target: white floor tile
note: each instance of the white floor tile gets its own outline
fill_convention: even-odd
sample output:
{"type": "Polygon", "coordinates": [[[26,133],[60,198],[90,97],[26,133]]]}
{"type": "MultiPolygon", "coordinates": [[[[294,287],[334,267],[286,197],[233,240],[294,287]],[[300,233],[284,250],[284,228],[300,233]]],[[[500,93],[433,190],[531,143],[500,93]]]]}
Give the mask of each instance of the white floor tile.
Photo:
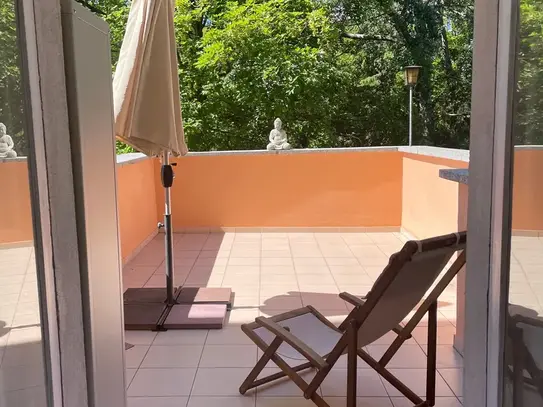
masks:
{"type": "MultiPolygon", "coordinates": [[[[391,373],[408,387],[416,394],[422,397],[426,394],[426,369],[388,369],[391,373]]],[[[454,397],[454,395],[441,376],[438,374],[436,377],[436,396],[441,397],[454,397]]],[[[385,380],[383,380],[389,396],[394,397],[402,397],[403,395],[389,383],[385,380]]]]}
{"type": "MultiPolygon", "coordinates": [[[[438,326],[437,341],[438,345],[452,345],[454,342],[454,337],[456,330],[455,326],[449,325],[443,326],[438,326]]],[[[426,345],[428,342],[427,333],[428,335],[428,328],[425,326],[419,326],[414,329],[412,334],[418,344],[422,345],[426,345]]]]}
{"type": "Polygon", "coordinates": [[[204,349],[199,366],[205,368],[243,367],[252,367],[256,364],[257,356],[257,347],[254,345],[215,345],[207,344],[204,349]]]}
{"type": "Polygon", "coordinates": [[[199,368],[196,377],[192,391],[192,396],[239,396],[239,387],[249,373],[251,369],[247,368],[199,368]]]}
{"type": "Polygon", "coordinates": [[[44,386],[43,366],[26,366],[24,367],[5,367],[0,368],[0,393],[5,392],[25,389],[38,386],[44,386]]]}
{"type": "Polygon", "coordinates": [[[181,368],[198,367],[203,348],[203,345],[172,345],[166,346],[152,345],[141,364],[141,368],[181,368]]]}
{"type": "Polygon", "coordinates": [[[189,396],[195,377],[196,369],[192,368],[184,368],[174,369],[169,368],[165,369],[139,369],[130,385],[127,393],[128,397],[152,397],[159,396],[164,397],[189,396]]]}
{"type": "MultiPolygon", "coordinates": [[[[461,407],[459,400],[455,397],[436,397],[436,402],[435,407],[461,407]]],[[[393,403],[394,407],[413,407],[413,403],[407,399],[402,397],[398,398],[398,397],[391,398],[393,403]]]]}
{"type": "Polygon", "coordinates": [[[463,367],[463,359],[461,355],[456,351],[452,345],[437,345],[437,368],[458,368],[463,367]]]}
{"type": "MultiPolygon", "coordinates": [[[[283,378],[261,386],[257,387],[257,399],[261,397],[302,397],[303,393],[301,389],[288,378],[283,378]]],[[[308,384],[314,376],[316,372],[309,370],[308,371],[300,372],[300,375],[308,384]]],[[[280,371],[278,368],[265,368],[259,376],[259,378],[262,378],[280,371]]],[[[319,389],[319,394],[321,394],[319,389]]]]}
{"type": "MultiPolygon", "coordinates": [[[[361,397],[386,397],[387,393],[378,373],[371,369],[357,369],[357,395],[361,397]]],[[[328,375],[321,386],[323,395],[325,396],[338,397],[346,397],[347,383],[347,369],[333,369],[328,375]]]]}
{"type": "Polygon", "coordinates": [[[188,407],[255,407],[255,399],[254,395],[247,395],[243,396],[239,395],[238,396],[222,397],[196,396],[191,397],[188,403],[188,407]]]}
{"type": "Polygon", "coordinates": [[[231,326],[218,330],[210,330],[206,340],[206,344],[222,345],[233,344],[254,344],[241,329],[239,326],[231,326]]]}
{"type": "Polygon", "coordinates": [[[0,393],[0,405],[2,406],[41,407],[47,407],[47,402],[45,386],[41,385],[40,386],[32,387],[20,390],[11,391],[4,393],[0,393]]]}
{"type": "MultiPolygon", "coordinates": [[[[388,368],[425,368],[427,365],[427,357],[419,345],[410,345],[404,344],[397,352],[387,365],[388,368]]],[[[368,352],[374,359],[378,360],[382,357],[389,347],[389,345],[367,345],[368,352]]]]}
{"type": "Polygon", "coordinates": [[[208,334],[208,330],[171,330],[164,332],[159,332],[156,337],[153,343],[155,345],[195,345],[204,344],[206,340],[208,334]]]}
{"type": "Polygon", "coordinates": [[[135,375],[137,371],[137,369],[133,369],[127,368],[125,371],[125,378],[126,388],[128,389],[129,386],[135,375]]]}
{"type": "Polygon", "coordinates": [[[36,366],[40,367],[43,366],[43,356],[42,343],[30,343],[25,345],[15,346],[10,346],[6,347],[2,361],[2,367],[5,368],[9,367],[36,366]]]}
{"type": "Polygon", "coordinates": [[[151,345],[157,335],[157,332],[147,331],[134,331],[130,330],[125,332],[125,341],[131,344],[136,345],[151,345]]]}
{"type": "MultiPolygon", "coordinates": [[[[392,407],[392,403],[389,397],[357,397],[356,407],[392,407]]],[[[346,398],[342,397],[325,397],[325,401],[332,407],[346,407],[346,398]]]]}
{"type": "MultiPolygon", "coordinates": [[[[372,345],[389,345],[389,347],[398,336],[395,332],[391,331],[386,334],[372,343],[372,345]]],[[[415,345],[418,343],[412,338],[405,341],[403,346],[410,345],[415,345]]]]}
{"type": "Polygon", "coordinates": [[[188,397],[127,397],[127,407],[186,407],[188,401],[188,397]]]}
{"type": "Polygon", "coordinates": [[[311,401],[299,396],[297,397],[258,397],[257,395],[256,402],[256,407],[313,407],[316,405],[311,401]]]}
{"type": "Polygon", "coordinates": [[[149,349],[149,345],[137,345],[125,351],[125,368],[139,368],[143,360],[149,349]]]}
{"type": "Polygon", "coordinates": [[[463,393],[463,368],[457,369],[440,369],[438,370],[441,375],[457,397],[462,397],[463,393]]]}

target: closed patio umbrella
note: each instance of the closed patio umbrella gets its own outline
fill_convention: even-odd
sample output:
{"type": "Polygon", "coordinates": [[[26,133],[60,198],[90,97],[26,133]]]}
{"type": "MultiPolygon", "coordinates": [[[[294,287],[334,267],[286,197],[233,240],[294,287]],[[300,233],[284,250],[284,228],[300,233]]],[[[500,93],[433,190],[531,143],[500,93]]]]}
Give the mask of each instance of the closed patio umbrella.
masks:
{"type": "Polygon", "coordinates": [[[174,28],[174,9],[173,0],[133,0],[113,82],[115,125],[115,134],[118,139],[149,156],[162,156],[162,183],[165,190],[165,205],[164,224],[159,226],[165,228],[165,251],[166,289],[128,289],[125,294],[125,328],[130,329],[157,329],[169,326],[174,328],[188,325],[202,327],[207,323],[207,327],[219,327],[217,321],[226,314],[226,308],[230,300],[230,292],[205,289],[191,289],[175,290],[173,274],[173,239],[170,189],[173,184],[173,171],[168,155],[184,156],[187,152],[182,123],[177,58],[174,28]],[[213,301],[218,294],[220,301],[213,301]],[[223,300],[228,293],[228,301],[223,300]],[[220,317],[212,319],[215,314],[220,317]]]}
{"type": "Polygon", "coordinates": [[[125,143],[150,156],[158,156],[168,152],[175,156],[185,155],[187,151],[182,124],[177,61],[173,21],[173,6],[171,0],[133,0],[125,35],[113,81],[116,136],[125,143]]]}

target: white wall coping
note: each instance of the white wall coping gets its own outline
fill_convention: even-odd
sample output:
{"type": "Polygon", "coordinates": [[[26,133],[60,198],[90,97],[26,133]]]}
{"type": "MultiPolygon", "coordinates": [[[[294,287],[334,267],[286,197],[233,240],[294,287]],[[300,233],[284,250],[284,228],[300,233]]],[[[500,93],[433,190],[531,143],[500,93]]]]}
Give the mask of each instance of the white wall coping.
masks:
{"type": "Polygon", "coordinates": [[[398,147],[394,146],[374,146],[372,147],[363,147],[341,148],[313,148],[303,149],[281,150],[270,151],[266,150],[243,150],[221,151],[194,152],[190,152],[186,155],[189,157],[200,156],[219,156],[242,155],[286,155],[309,154],[318,154],[341,153],[364,152],[398,151],[398,147]]]}
{"type": "Polygon", "coordinates": [[[0,163],[18,162],[25,162],[27,161],[27,157],[22,156],[24,157],[8,158],[0,158],[0,163]]]}
{"type": "Polygon", "coordinates": [[[455,160],[460,161],[469,162],[469,150],[436,147],[430,146],[407,146],[403,147],[398,147],[398,151],[426,156],[455,160]]]}
{"type": "Polygon", "coordinates": [[[117,165],[121,166],[125,165],[132,164],[149,159],[151,158],[142,153],[128,153],[126,154],[121,154],[116,156],[116,159],[117,165]]]}
{"type": "MultiPolygon", "coordinates": [[[[186,157],[232,156],[241,155],[287,155],[310,154],[327,154],[350,153],[357,152],[361,153],[370,152],[390,152],[396,151],[425,156],[468,162],[470,157],[469,150],[447,148],[428,146],[375,146],[372,147],[332,148],[298,149],[276,151],[258,150],[243,150],[221,151],[193,152],[189,152],[186,157]]],[[[128,153],[116,156],[118,166],[133,164],[151,158],[142,153],[128,153]]],[[[514,149],[525,150],[543,150],[543,145],[517,145],[514,149]]],[[[0,159],[0,163],[15,162],[22,162],[26,161],[26,157],[18,157],[11,159],[0,159]]]]}

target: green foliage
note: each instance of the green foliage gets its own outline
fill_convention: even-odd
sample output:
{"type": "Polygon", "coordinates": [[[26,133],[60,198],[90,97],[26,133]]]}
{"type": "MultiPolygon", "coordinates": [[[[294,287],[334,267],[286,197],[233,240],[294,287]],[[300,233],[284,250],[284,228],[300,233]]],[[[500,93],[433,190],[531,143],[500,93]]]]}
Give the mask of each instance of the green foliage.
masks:
{"type": "Polygon", "coordinates": [[[28,149],[27,141],[24,136],[23,119],[23,92],[21,86],[21,77],[19,67],[19,50],[17,40],[15,8],[13,0],[0,0],[0,122],[4,123],[15,144],[15,150],[21,156],[27,155],[28,149]]]}
{"type": "MultiPolygon", "coordinates": [[[[414,122],[414,142],[420,144],[466,148],[469,140],[473,27],[473,0],[245,0],[176,0],[175,24],[184,124],[189,146],[192,151],[264,148],[275,117],[281,117],[294,147],[338,147],[407,144],[407,90],[403,82],[403,66],[414,64],[422,66],[421,78],[415,89],[414,122]]],[[[516,138],[521,143],[543,143],[543,65],[543,6],[534,0],[522,0],[516,138]]],[[[0,32],[0,121],[5,122],[12,135],[22,134],[22,101],[13,0],[0,0],[0,26],[9,28],[0,32]]],[[[130,0],[78,0],[104,18],[110,24],[113,70],[116,65],[130,7],[130,0]]],[[[130,147],[117,143],[118,153],[133,151],[130,147]]],[[[23,136],[19,136],[17,141],[22,149],[23,136]]]]}
{"type": "Polygon", "coordinates": [[[543,144],[543,22],[543,5],[540,1],[532,0],[524,0],[521,5],[520,19],[521,17],[520,31],[519,60],[516,105],[517,114],[516,119],[515,137],[518,144],[543,144]]]}

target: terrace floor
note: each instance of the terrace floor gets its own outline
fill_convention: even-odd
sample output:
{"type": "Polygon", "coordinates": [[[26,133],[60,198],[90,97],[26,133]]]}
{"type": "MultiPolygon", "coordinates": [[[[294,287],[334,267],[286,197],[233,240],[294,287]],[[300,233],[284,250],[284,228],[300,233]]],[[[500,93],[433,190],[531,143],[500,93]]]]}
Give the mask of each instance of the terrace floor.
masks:
{"type": "MultiPolygon", "coordinates": [[[[364,295],[379,275],[390,254],[398,250],[406,239],[399,233],[288,233],[228,233],[224,234],[181,234],[175,236],[176,284],[231,287],[236,296],[226,329],[213,331],[126,332],[126,340],[136,346],[126,352],[128,407],[287,407],[312,406],[289,381],[261,388],[242,397],[236,392],[241,382],[256,361],[259,353],[239,329],[240,324],[251,321],[258,315],[271,315],[308,304],[313,305],[334,322],[339,323],[348,312],[348,306],[336,296],[341,291],[364,295]]],[[[43,361],[35,260],[32,247],[0,248],[0,406],[45,406],[45,390],[43,378],[43,361]]],[[[439,307],[437,407],[459,407],[462,397],[462,359],[452,346],[455,329],[456,288],[453,283],[442,295],[439,307]]],[[[543,239],[535,237],[513,237],[510,301],[543,315],[543,239]]],[[[164,252],[162,236],[157,236],[123,269],[124,287],[164,286],[163,264],[164,252]]],[[[424,372],[426,345],[426,330],[424,321],[415,330],[413,339],[406,343],[391,363],[393,372],[422,395],[425,383],[424,372]]],[[[359,365],[359,407],[402,407],[411,405],[360,360],[359,365]]],[[[331,373],[319,390],[332,407],[345,405],[346,370],[343,360],[331,373]]],[[[385,337],[366,349],[375,356],[381,354],[391,341],[391,337],[385,337]]],[[[274,368],[270,366],[265,373],[273,372],[274,368]]]]}
{"type": "MultiPolygon", "coordinates": [[[[314,306],[336,324],[341,322],[350,308],[336,295],[342,291],[362,295],[367,293],[387,262],[390,255],[401,248],[406,239],[399,233],[227,233],[223,234],[175,234],[175,260],[176,284],[222,287],[231,287],[236,295],[226,328],[220,330],[150,332],[126,331],[126,341],[137,346],[126,352],[129,407],[284,407],[311,406],[312,402],[305,400],[297,387],[288,381],[259,388],[243,397],[238,394],[239,385],[256,362],[260,352],[239,329],[240,324],[253,321],[255,317],[272,315],[310,304],[314,306]]],[[[453,283],[441,297],[439,312],[439,331],[437,407],[460,407],[461,397],[462,358],[453,348],[456,288],[453,283]]],[[[414,331],[414,338],[405,344],[391,362],[391,370],[422,396],[425,388],[426,328],[424,322],[414,331]]],[[[124,268],[124,287],[164,286],[163,255],[163,237],[158,235],[124,268]]],[[[360,407],[401,407],[412,405],[360,360],[359,366],[358,393],[360,407]]],[[[318,390],[332,407],[345,405],[346,373],[346,360],[342,360],[318,390]]],[[[388,335],[366,349],[375,357],[382,354],[394,338],[388,335]]],[[[271,363],[264,374],[276,371],[271,363]]]]}

